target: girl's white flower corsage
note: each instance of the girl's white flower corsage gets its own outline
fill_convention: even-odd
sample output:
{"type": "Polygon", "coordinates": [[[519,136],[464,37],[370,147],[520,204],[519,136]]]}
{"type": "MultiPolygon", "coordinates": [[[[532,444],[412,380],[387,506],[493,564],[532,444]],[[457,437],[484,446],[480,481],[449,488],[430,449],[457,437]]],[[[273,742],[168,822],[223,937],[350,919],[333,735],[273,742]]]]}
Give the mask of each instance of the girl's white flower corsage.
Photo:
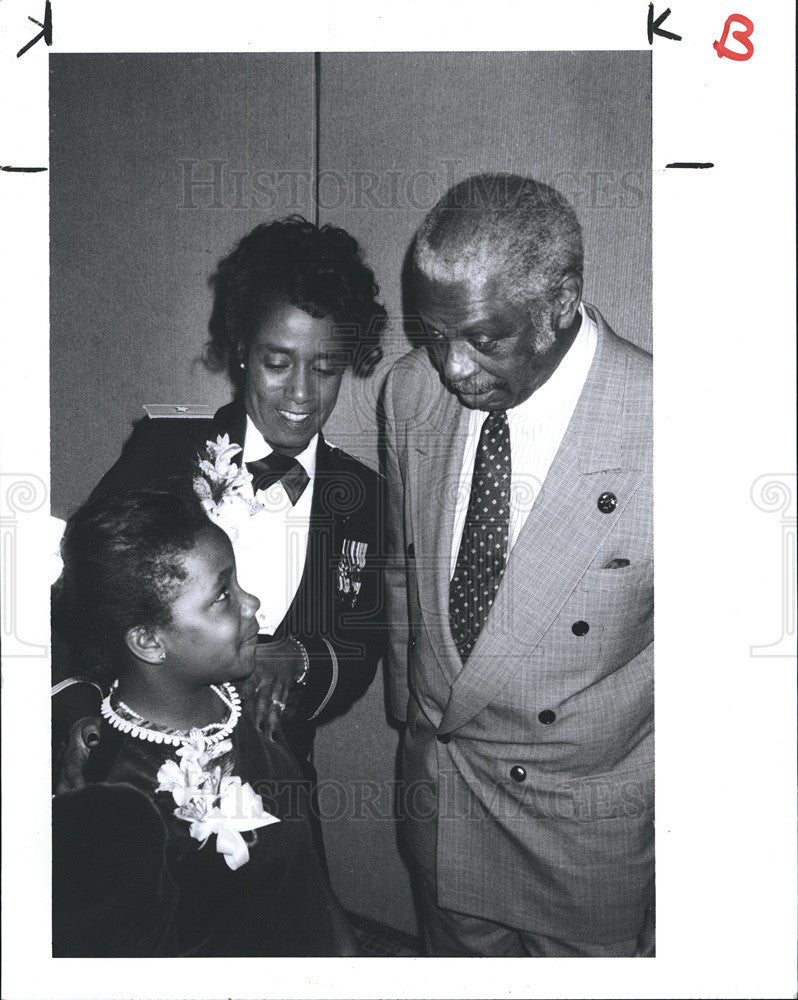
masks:
{"type": "Polygon", "coordinates": [[[216,442],[206,441],[206,449],[199,457],[196,472],[193,479],[193,487],[209,518],[225,531],[231,541],[235,541],[248,518],[263,509],[263,505],[245,494],[247,485],[253,480],[245,466],[238,466],[230,460],[242,450],[240,445],[230,443],[229,435],[217,436],[216,442]]]}
{"type": "Polygon", "coordinates": [[[171,793],[177,807],[174,811],[175,817],[190,823],[189,833],[192,838],[201,841],[200,848],[215,834],[217,852],[223,855],[228,866],[234,871],[249,861],[249,849],[241,834],[281,821],[264,810],[261,798],[248,783],[242,783],[239,776],[223,776],[219,765],[212,762],[232,749],[229,739],[208,747],[200,730],[194,729],[176,753],[180,760],[167,759],[157,773],[158,785],[155,791],[171,793]]]}

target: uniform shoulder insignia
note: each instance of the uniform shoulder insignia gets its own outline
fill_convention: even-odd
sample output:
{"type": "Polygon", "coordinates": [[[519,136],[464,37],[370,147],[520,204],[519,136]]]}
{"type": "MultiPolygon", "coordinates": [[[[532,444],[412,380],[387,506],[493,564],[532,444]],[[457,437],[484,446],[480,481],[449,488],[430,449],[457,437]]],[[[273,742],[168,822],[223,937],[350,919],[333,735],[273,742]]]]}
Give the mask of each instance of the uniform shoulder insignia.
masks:
{"type": "Polygon", "coordinates": [[[355,461],[351,455],[338,446],[325,439],[325,443],[329,449],[329,458],[337,467],[345,467],[355,461]]]}
{"type": "Polygon", "coordinates": [[[215,408],[206,404],[173,404],[155,403],[153,404],[143,404],[143,410],[151,419],[160,418],[206,419],[212,419],[215,413],[215,408]]]}
{"type": "Polygon", "coordinates": [[[367,469],[370,472],[376,472],[368,464],[336,445],[325,439],[325,442],[330,449],[331,455],[341,466],[348,466],[357,470],[367,469]]]}

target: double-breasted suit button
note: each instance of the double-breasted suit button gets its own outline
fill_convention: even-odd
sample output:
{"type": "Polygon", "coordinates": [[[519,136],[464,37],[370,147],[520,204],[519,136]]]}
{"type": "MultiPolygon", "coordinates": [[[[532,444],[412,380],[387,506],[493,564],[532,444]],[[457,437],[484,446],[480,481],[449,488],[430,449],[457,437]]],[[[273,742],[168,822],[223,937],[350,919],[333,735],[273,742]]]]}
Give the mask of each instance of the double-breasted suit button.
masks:
{"type": "Polygon", "coordinates": [[[604,513],[611,513],[617,508],[617,498],[615,494],[606,490],[605,492],[601,493],[597,501],[598,510],[604,513]]]}
{"type": "Polygon", "coordinates": [[[588,633],[589,627],[588,623],[584,621],[578,621],[572,624],[571,629],[574,635],[579,636],[583,636],[588,633]]]}
{"type": "Polygon", "coordinates": [[[553,723],[556,719],[556,715],[554,711],[546,709],[540,712],[538,716],[538,721],[545,725],[549,725],[553,723]]]}
{"type": "Polygon", "coordinates": [[[448,744],[451,740],[451,736],[448,734],[437,734],[436,737],[437,741],[442,744],[448,744]]]}
{"type": "Polygon", "coordinates": [[[526,769],[520,765],[513,765],[510,770],[510,776],[514,782],[521,783],[526,779],[526,769]]]}

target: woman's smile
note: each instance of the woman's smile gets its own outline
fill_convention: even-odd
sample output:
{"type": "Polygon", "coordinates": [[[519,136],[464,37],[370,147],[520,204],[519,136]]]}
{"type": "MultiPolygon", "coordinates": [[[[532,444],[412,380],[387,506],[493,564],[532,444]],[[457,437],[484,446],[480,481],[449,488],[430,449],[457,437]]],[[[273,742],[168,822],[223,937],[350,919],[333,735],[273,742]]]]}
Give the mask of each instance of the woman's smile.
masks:
{"type": "Polygon", "coordinates": [[[277,412],[279,416],[290,423],[298,426],[310,421],[313,416],[313,412],[307,413],[299,413],[292,411],[278,409],[277,412]]]}
{"type": "Polygon", "coordinates": [[[326,422],[336,403],[345,365],[341,358],[340,345],[333,340],[333,322],[327,317],[317,318],[293,306],[277,306],[266,314],[249,348],[246,364],[246,377],[244,390],[246,411],[266,441],[275,451],[294,457],[304,451],[326,422]]]}

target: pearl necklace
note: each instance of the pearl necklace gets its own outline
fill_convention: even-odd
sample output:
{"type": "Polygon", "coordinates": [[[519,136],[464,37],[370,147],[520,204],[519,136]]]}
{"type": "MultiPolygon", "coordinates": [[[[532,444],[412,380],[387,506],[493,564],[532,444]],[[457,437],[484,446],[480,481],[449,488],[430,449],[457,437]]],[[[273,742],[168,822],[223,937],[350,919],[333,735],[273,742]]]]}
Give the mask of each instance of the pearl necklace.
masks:
{"type": "MultiPolygon", "coordinates": [[[[101,713],[111,726],[124,733],[146,741],[178,747],[187,742],[192,736],[189,732],[178,730],[168,730],[160,731],[149,727],[146,720],[136,713],[120,700],[116,698],[116,706],[112,705],[112,699],[118,687],[118,678],[101,704],[101,713]],[[118,713],[117,707],[133,718],[126,718],[118,713]]],[[[237,691],[232,684],[226,682],[220,686],[211,685],[211,690],[231,709],[226,723],[212,723],[198,730],[203,736],[206,746],[213,746],[230,736],[238,723],[241,713],[241,702],[237,691]],[[218,732],[210,733],[206,731],[217,728],[218,732]]]]}

